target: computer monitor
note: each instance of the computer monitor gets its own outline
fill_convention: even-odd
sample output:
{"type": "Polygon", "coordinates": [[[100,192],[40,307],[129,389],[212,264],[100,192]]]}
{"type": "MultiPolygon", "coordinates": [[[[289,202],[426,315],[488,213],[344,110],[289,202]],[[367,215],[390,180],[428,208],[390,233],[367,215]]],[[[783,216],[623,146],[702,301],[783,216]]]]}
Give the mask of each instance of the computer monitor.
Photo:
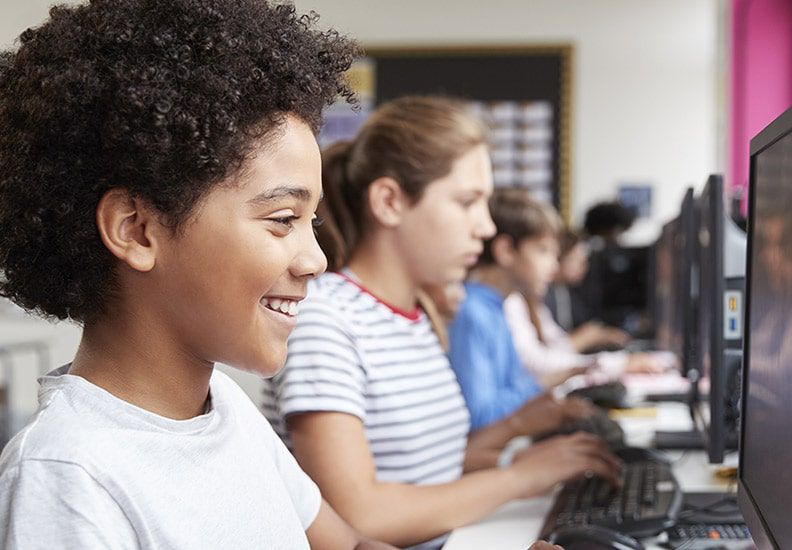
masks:
{"type": "Polygon", "coordinates": [[[677,227],[677,250],[679,261],[676,262],[678,286],[678,291],[675,297],[677,301],[677,321],[674,326],[682,333],[676,336],[682,346],[681,355],[681,367],[685,375],[692,379],[696,365],[695,335],[698,327],[697,318],[698,290],[697,265],[695,261],[695,255],[697,236],[697,227],[694,194],[692,187],[687,189],[681,207],[677,227]]]}
{"type": "Polygon", "coordinates": [[[695,275],[696,216],[693,189],[689,188],[686,192],[681,207],[679,216],[665,225],[655,247],[654,253],[655,275],[655,287],[654,310],[656,329],[656,345],[657,349],[673,352],[678,358],[682,374],[691,377],[696,373],[695,356],[696,311],[698,279],[695,275]]]}
{"type": "Polygon", "coordinates": [[[723,180],[720,175],[711,175],[697,201],[697,253],[699,306],[695,348],[698,371],[709,385],[708,414],[702,415],[707,449],[710,463],[722,463],[726,449],[736,449],[739,393],[739,372],[742,354],[742,310],[746,245],[745,235],[726,215],[724,200],[723,180]]]}
{"type": "Polygon", "coordinates": [[[619,327],[638,337],[645,336],[645,329],[642,325],[643,318],[647,314],[649,298],[650,247],[607,247],[600,255],[598,264],[601,270],[601,304],[600,319],[608,325],[619,327]]]}
{"type": "Polygon", "coordinates": [[[792,523],[788,520],[792,507],[792,469],[787,467],[792,461],[792,439],[789,426],[792,415],[792,108],[763,130],[751,141],[747,271],[741,430],[738,499],[757,548],[792,548],[792,523]]]}
{"type": "Polygon", "coordinates": [[[676,256],[675,251],[676,219],[664,224],[660,235],[653,248],[653,263],[655,268],[654,285],[653,313],[655,328],[655,348],[676,353],[681,352],[681,346],[673,339],[678,332],[673,329],[677,301],[674,296],[676,286],[675,281],[675,260],[676,256]]]}

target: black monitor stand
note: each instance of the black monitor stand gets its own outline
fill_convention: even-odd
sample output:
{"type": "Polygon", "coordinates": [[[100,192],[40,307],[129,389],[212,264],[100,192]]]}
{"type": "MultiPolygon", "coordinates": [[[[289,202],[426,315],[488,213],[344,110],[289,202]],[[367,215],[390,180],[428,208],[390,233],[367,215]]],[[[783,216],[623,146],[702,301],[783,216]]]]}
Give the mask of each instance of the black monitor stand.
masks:
{"type": "Polygon", "coordinates": [[[705,438],[701,431],[695,427],[696,415],[696,408],[701,399],[698,384],[699,372],[692,368],[687,370],[687,376],[690,382],[690,388],[688,392],[681,395],[677,402],[682,402],[687,403],[694,423],[694,429],[687,431],[656,431],[654,439],[654,447],[663,450],[678,450],[705,449],[705,438]]]}

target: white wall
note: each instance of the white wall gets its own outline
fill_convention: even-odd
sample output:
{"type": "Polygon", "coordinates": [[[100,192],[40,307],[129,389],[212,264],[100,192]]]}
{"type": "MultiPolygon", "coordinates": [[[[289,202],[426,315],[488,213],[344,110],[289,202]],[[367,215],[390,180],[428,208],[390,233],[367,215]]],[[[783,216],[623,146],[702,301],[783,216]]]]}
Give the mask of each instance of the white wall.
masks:
{"type": "MultiPolygon", "coordinates": [[[[622,182],[648,182],[655,186],[655,220],[672,218],[687,184],[701,187],[708,174],[722,169],[719,104],[718,71],[718,7],[721,0],[491,0],[487,2],[475,0],[295,0],[299,11],[315,10],[321,15],[320,24],[336,28],[359,39],[364,46],[501,44],[572,43],[576,47],[573,73],[572,200],[573,221],[581,221],[585,209],[595,201],[612,197],[622,182]]],[[[39,23],[46,15],[50,0],[3,0],[0,22],[0,44],[7,45],[26,27],[39,23]]]]}
{"type": "MultiPolygon", "coordinates": [[[[638,240],[653,234],[659,221],[674,216],[686,184],[702,185],[706,175],[719,167],[716,68],[718,0],[491,0],[485,3],[478,0],[297,0],[299,10],[314,9],[322,15],[321,24],[338,28],[370,46],[469,44],[492,45],[504,44],[569,43],[575,44],[572,156],[572,215],[577,222],[591,202],[612,197],[620,182],[648,182],[655,186],[655,221],[639,229],[638,240]]],[[[0,10],[0,44],[7,48],[21,31],[45,19],[49,0],[3,0],[0,10]]],[[[70,360],[76,347],[80,330],[68,325],[53,326],[37,323],[53,342],[52,363],[56,365],[70,360]]],[[[19,384],[24,394],[15,399],[27,411],[35,407],[34,384],[19,384]]],[[[245,388],[258,400],[256,379],[248,375],[238,375],[245,388]]],[[[18,334],[31,333],[30,325],[18,324],[12,330],[18,334]]],[[[35,378],[34,367],[25,367],[28,381],[35,378]]]]}
{"type": "Polygon", "coordinates": [[[358,38],[364,46],[433,45],[525,45],[547,43],[573,43],[576,49],[573,74],[572,203],[573,222],[581,222],[586,208],[596,201],[613,197],[620,182],[651,183],[654,187],[655,220],[665,220],[675,215],[686,184],[702,185],[709,173],[717,170],[716,108],[717,0],[489,0],[409,0],[393,1],[325,0],[297,0],[299,9],[318,11],[322,25],[331,26],[358,38]]]}

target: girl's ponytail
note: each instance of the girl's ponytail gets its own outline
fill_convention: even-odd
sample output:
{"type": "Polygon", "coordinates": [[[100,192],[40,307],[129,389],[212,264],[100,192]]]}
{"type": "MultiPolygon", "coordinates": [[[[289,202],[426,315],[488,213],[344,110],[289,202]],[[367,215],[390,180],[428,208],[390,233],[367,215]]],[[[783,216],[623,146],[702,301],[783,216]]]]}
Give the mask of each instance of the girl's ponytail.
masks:
{"type": "Polygon", "coordinates": [[[347,167],[350,149],[352,145],[352,141],[339,141],[322,151],[322,175],[324,199],[320,204],[318,211],[318,215],[323,222],[318,231],[317,239],[328,260],[328,270],[337,271],[345,265],[349,252],[356,245],[359,233],[356,220],[360,213],[353,211],[355,205],[351,203],[345,195],[349,195],[349,187],[347,167]]]}

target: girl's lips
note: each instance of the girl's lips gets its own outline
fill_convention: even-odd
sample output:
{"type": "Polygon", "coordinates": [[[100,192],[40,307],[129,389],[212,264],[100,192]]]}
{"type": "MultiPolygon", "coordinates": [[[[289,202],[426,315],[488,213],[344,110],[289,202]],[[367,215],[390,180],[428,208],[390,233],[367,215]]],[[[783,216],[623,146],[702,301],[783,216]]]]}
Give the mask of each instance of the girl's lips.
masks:
{"type": "Polygon", "coordinates": [[[466,266],[467,267],[471,267],[477,263],[480,254],[476,253],[471,253],[473,254],[466,254],[464,257],[465,261],[464,262],[466,266]]]}

